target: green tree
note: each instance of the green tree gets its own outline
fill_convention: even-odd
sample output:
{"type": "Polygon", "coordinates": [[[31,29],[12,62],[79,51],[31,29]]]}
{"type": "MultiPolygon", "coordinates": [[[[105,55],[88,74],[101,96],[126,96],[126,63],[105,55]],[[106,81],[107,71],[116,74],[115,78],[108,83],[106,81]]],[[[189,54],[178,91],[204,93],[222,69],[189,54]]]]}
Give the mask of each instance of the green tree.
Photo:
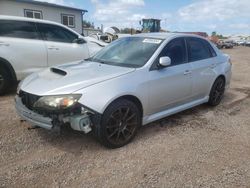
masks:
{"type": "Polygon", "coordinates": [[[212,36],[217,36],[217,35],[216,31],[213,31],[212,34],[212,36]]]}
{"type": "Polygon", "coordinates": [[[83,20],[83,27],[86,28],[94,28],[94,23],[88,22],[90,21],[83,20]]]}

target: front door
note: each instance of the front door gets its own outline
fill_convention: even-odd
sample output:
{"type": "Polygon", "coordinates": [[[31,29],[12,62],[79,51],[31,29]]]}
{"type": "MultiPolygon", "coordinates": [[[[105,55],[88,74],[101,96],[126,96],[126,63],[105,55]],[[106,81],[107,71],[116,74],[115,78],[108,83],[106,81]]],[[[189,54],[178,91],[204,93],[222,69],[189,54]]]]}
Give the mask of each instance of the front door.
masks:
{"type": "Polygon", "coordinates": [[[87,45],[87,43],[79,44],[73,41],[77,40],[79,36],[65,28],[56,25],[48,24],[38,23],[38,28],[42,35],[45,40],[45,43],[47,47],[48,55],[48,62],[49,66],[71,62],[80,60],[85,59],[89,57],[89,51],[87,45]]]}
{"type": "Polygon", "coordinates": [[[160,57],[166,56],[170,57],[171,61],[171,65],[169,67],[154,69],[149,72],[149,80],[150,78],[149,87],[149,99],[150,115],[166,110],[184,103],[188,102],[192,94],[192,78],[191,65],[187,62],[187,58],[185,40],[182,38],[176,38],[169,42],[163,50],[159,56],[155,63],[158,63],[160,57]]]}

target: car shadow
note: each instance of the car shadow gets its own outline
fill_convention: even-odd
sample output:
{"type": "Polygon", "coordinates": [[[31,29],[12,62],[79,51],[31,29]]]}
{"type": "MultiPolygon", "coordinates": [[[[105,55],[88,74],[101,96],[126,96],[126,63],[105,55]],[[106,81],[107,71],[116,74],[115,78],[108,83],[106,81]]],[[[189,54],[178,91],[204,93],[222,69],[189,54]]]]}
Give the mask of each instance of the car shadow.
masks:
{"type": "Polygon", "coordinates": [[[7,92],[2,95],[0,95],[0,99],[2,97],[7,97],[16,95],[16,91],[17,89],[18,83],[14,83],[16,84],[10,86],[10,88],[6,91],[7,92]]]}
{"type": "Polygon", "coordinates": [[[98,142],[94,137],[93,133],[86,134],[82,132],[76,131],[72,129],[69,127],[63,127],[60,132],[56,132],[45,130],[41,128],[39,128],[35,130],[41,138],[49,144],[63,151],[69,152],[70,153],[76,156],[82,154],[82,152],[99,150],[102,148],[104,149],[98,142]]]}
{"type": "MultiPolygon", "coordinates": [[[[82,132],[72,130],[70,127],[63,127],[60,133],[56,133],[39,128],[35,130],[42,139],[54,147],[64,151],[69,152],[77,156],[87,151],[108,150],[99,143],[92,133],[86,134],[82,132]]],[[[183,126],[185,126],[184,118],[191,115],[197,115],[200,113],[204,113],[210,109],[207,105],[202,105],[193,108],[165,118],[141,127],[138,132],[138,134],[132,142],[139,142],[154,136],[156,134],[161,131],[163,131],[169,128],[173,128],[183,126]]]]}
{"type": "MultiPolygon", "coordinates": [[[[143,126],[139,129],[138,134],[132,142],[132,143],[143,142],[148,139],[153,139],[153,137],[160,133],[164,131],[170,131],[174,135],[187,130],[192,129],[203,128],[212,130],[216,130],[216,128],[209,126],[209,122],[207,120],[206,114],[211,112],[212,116],[218,112],[224,111],[232,107],[231,103],[237,104],[237,100],[234,99],[243,100],[240,98],[238,99],[237,95],[231,92],[230,92],[225,95],[221,104],[216,107],[212,107],[206,104],[203,104],[170,116],[161,119],[152,123],[143,126]]],[[[75,131],[68,127],[62,127],[60,134],[40,128],[35,130],[42,140],[51,145],[64,151],[69,152],[75,155],[80,155],[84,152],[88,151],[103,150],[108,150],[100,144],[97,140],[92,133],[86,134],[82,132],[75,131]]]]}
{"type": "MultiPolygon", "coordinates": [[[[195,124],[190,125],[189,122],[190,121],[196,120],[204,122],[202,124],[202,126],[206,125],[204,123],[205,119],[201,116],[211,110],[211,106],[210,108],[207,104],[203,104],[198,106],[197,106],[178,113],[161,119],[149,124],[142,126],[139,132],[138,140],[139,139],[144,139],[147,137],[153,137],[154,135],[159,133],[159,132],[167,130],[168,131],[172,131],[173,134],[175,134],[173,131],[177,128],[181,128],[189,126],[193,128],[200,127],[200,124],[195,123],[195,124]]],[[[181,130],[185,130],[185,128],[184,129],[181,130]]]]}

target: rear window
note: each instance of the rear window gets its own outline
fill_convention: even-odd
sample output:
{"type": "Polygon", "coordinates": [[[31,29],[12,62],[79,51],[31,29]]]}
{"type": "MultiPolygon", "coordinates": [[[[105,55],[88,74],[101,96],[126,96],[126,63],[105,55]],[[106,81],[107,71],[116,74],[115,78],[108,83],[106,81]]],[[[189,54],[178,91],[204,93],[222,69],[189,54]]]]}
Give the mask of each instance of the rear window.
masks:
{"type": "Polygon", "coordinates": [[[212,56],[210,51],[208,47],[204,42],[204,40],[197,38],[187,38],[188,48],[189,56],[188,54],[189,60],[189,62],[191,62],[205,59],[210,58],[212,56]]]}
{"type": "Polygon", "coordinates": [[[11,37],[15,38],[34,39],[40,39],[38,32],[37,32],[35,23],[31,22],[21,21],[1,20],[0,21],[0,37],[11,37]]]}
{"type": "Polygon", "coordinates": [[[211,45],[212,44],[208,44],[210,43],[204,40],[203,41],[205,44],[205,46],[206,44],[210,52],[210,56],[212,57],[216,57],[217,55],[215,51],[211,45]]]}

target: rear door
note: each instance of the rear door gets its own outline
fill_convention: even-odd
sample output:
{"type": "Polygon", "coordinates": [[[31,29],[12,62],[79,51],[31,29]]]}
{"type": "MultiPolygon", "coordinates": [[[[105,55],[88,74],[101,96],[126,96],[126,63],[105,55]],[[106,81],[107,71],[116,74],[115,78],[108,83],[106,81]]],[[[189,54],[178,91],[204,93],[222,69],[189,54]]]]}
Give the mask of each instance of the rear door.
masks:
{"type": "Polygon", "coordinates": [[[38,28],[42,35],[45,41],[48,53],[48,62],[49,66],[75,61],[84,59],[89,57],[89,51],[87,45],[87,43],[79,44],[75,43],[74,40],[78,39],[78,35],[74,33],[63,27],[55,25],[50,24],[38,23],[38,28]]]}
{"type": "Polygon", "coordinates": [[[151,114],[152,114],[175,107],[188,102],[191,96],[192,92],[192,77],[191,66],[187,60],[187,54],[185,42],[184,38],[176,38],[169,42],[164,49],[163,49],[149,73],[150,78],[149,79],[149,105],[151,110],[151,114]],[[159,57],[168,56],[171,60],[171,65],[168,67],[157,69],[157,65],[159,61],[159,57]]]}
{"type": "Polygon", "coordinates": [[[198,38],[193,37],[190,37],[186,38],[188,48],[188,52],[189,62],[190,62],[192,66],[193,84],[193,88],[192,95],[194,99],[199,99],[203,98],[208,95],[209,92],[211,87],[212,82],[213,82],[216,75],[215,68],[216,67],[218,62],[217,63],[216,53],[211,46],[206,40],[198,38]]]}
{"type": "Polygon", "coordinates": [[[39,70],[47,66],[47,50],[45,45],[38,32],[37,31],[36,26],[34,22],[23,21],[5,20],[0,20],[0,57],[5,59],[10,62],[16,72],[17,78],[19,81],[29,74],[39,70]]]}

